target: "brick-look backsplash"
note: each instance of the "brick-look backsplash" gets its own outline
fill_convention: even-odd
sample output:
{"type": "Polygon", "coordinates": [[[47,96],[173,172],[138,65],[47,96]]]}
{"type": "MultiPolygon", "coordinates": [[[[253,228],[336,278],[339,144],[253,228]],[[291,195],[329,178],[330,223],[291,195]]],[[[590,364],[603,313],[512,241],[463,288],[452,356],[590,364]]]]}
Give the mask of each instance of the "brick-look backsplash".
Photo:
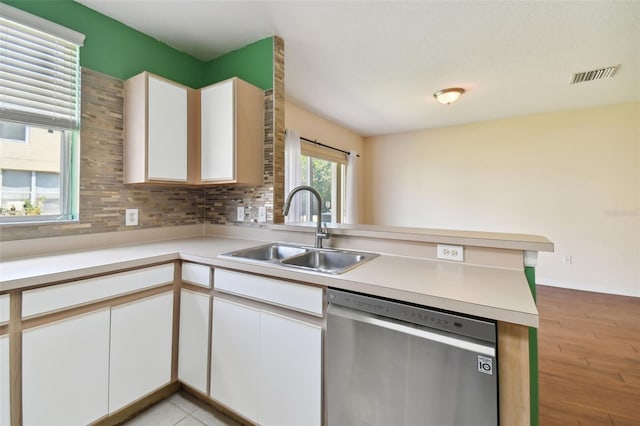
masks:
{"type": "Polygon", "coordinates": [[[225,224],[237,221],[237,206],[245,207],[245,223],[257,222],[258,207],[265,206],[267,213],[267,222],[283,223],[282,211],[284,200],[284,137],[285,133],[284,120],[284,42],[282,38],[274,36],[274,88],[265,92],[264,122],[265,126],[264,143],[264,181],[262,186],[255,187],[239,186],[221,186],[211,187],[206,190],[206,220],[211,223],[218,224],[225,224]]]}
{"type": "Polygon", "coordinates": [[[204,191],[200,188],[172,186],[144,186],[123,184],[123,105],[124,81],[84,68],[82,72],[81,107],[82,116],[80,138],[80,218],[79,223],[3,226],[0,237],[1,241],[105,232],[158,227],[164,227],[202,223],[204,219],[204,191]],[[139,208],[139,227],[124,228],[124,213],[127,208],[139,208]]]}
{"type": "Polygon", "coordinates": [[[245,206],[247,224],[258,217],[258,205],[267,207],[267,222],[282,222],[282,211],[284,184],[284,43],[280,37],[274,37],[274,89],[265,91],[264,176],[263,186],[255,187],[225,186],[200,187],[141,185],[123,185],[123,107],[124,81],[84,68],[82,72],[80,152],[80,217],[79,223],[4,226],[0,227],[0,241],[5,241],[49,237],[197,224],[206,221],[218,224],[236,222],[236,206],[245,206]],[[127,208],[139,208],[139,227],[124,227],[124,213],[127,208]],[[278,207],[274,210],[274,198],[278,207]]]}

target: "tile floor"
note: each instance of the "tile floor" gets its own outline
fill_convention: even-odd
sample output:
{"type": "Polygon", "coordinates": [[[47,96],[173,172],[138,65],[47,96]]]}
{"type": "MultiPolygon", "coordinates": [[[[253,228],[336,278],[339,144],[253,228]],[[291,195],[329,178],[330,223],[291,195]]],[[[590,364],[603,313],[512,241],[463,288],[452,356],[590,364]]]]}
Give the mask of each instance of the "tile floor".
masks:
{"type": "Polygon", "coordinates": [[[235,426],[241,426],[239,423],[221,413],[193,398],[183,392],[178,392],[149,408],[134,418],[124,423],[123,426],[235,426]]]}

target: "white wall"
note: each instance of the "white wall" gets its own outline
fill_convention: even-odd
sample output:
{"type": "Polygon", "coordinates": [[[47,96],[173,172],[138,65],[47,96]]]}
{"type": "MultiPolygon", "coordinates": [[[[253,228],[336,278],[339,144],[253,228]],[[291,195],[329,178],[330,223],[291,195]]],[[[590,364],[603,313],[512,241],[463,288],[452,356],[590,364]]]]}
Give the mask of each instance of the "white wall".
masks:
{"type": "Polygon", "coordinates": [[[365,138],[366,175],[365,222],[372,224],[542,234],[555,243],[556,253],[540,253],[537,275],[537,283],[609,293],[640,296],[640,103],[610,106],[543,114],[399,134],[365,138]],[[563,264],[563,256],[572,256],[573,264],[563,264]]]}
{"type": "MultiPolygon", "coordinates": [[[[347,151],[354,150],[362,155],[364,150],[364,141],[363,137],[335,123],[317,115],[294,104],[289,101],[285,101],[285,127],[294,129],[298,131],[302,137],[318,141],[333,147],[347,151]]],[[[364,159],[361,155],[361,163],[362,167],[359,168],[359,182],[363,182],[365,177],[364,164],[364,159]]],[[[364,191],[360,191],[358,195],[358,202],[361,207],[364,205],[365,196],[364,191]]],[[[360,207],[360,220],[363,220],[364,215],[360,207]]]]}

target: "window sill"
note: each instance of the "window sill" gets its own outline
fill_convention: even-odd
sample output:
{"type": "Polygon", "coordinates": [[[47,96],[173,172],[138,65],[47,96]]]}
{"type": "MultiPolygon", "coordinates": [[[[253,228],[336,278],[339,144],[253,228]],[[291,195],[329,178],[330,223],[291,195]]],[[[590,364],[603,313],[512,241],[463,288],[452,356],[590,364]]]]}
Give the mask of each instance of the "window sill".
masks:
{"type": "Polygon", "coordinates": [[[47,218],[24,220],[23,218],[30,216],[22,216],[18,217],[14,216],[4,217],[0,218],[0,227],[27,226],[52,225],[61,225],[78,224],[80,220],[76,219],[66,219],[62,220],[53,218],[47,218]],[[6,220],[6,218],[11,218],[11,220],[6,220]]]}

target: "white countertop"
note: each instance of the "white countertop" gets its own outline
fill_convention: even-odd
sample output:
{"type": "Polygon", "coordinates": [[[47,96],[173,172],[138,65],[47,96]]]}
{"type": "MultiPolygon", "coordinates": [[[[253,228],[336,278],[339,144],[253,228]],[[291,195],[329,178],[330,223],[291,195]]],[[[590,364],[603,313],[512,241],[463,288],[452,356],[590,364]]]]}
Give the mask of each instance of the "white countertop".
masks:
{"type": "Polygon", "coordinates": [[[88,250],[4,261],[0,265],[0,292],[67,280],[160,262],[182,259],[232,269],[303,282],[361,292],[467,314],[533,327],[538,327],[538,314],[523,271],[414,258],[383,254],[341,275],[333,275],[297,270],[273,264],[220,258],[218,254],[265,243],[264,241],[202,236],[92,250],[88,250]]]}

